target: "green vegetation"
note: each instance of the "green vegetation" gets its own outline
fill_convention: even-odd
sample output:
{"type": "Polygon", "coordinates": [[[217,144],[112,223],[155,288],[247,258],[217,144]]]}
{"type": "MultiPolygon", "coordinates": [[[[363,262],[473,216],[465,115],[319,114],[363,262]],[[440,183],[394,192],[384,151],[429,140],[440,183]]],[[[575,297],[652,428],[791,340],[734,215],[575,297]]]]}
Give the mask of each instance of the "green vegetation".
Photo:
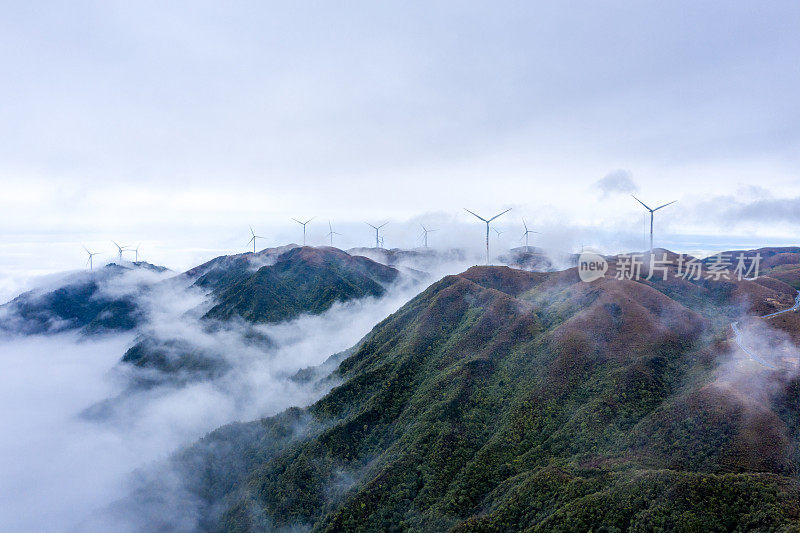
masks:
{"type": "MultiPolygon", "coordinates": [[[[385,293],[385,285],[394,281],[399,274],[397,270],[374,262],[364,257],[353,256],[334,248],[288,247],[264,250],[258,258],[249,254],[217,258],[184,274],[195,286],[210,290],[219,303],[207,312],[204,318],[223,321],[238,318],[254,323],[279,322],[292,319],[302,314],[318,314],[327,310],[335,303],[372,296],[377,297],[385,293]],[[253,262],[269,260],[272,263],[254,270],[253,262]]],[[[168,379],[194,379],[218,376],[228,370],[229,366],[222,354],[195,346],[185,339],[158,339],[142,335],[121,360],[139,367],[157,369],[168,379]]],[[[253,341],[267,347],[272,342],[257,330],[248,330],[247,334],[253,341]]],[[[206,326],[214,328],[217,324],[206,322],[206,326]]]]}
{"type": "MultiPolygon", "coordinates": [[[[133,329],[141,322],[142,316],[133,298],[129,296],[115,296],[107,294],[103,289],[106,283],[131,271],[132,267],[110,264],[93,272],[84,272],[70,276],[62,286],[51,290],[26,292],[0,308],[0,331],[5,330],[13,333],[34,334],[80,329],[87,333],[100,333],[110,331],[125,331],[133,329]]],[[[133,264],[138,268],[161,272],[167,269],[141,262],[133,264]]]]}
{"type": "MultiPolygon", "coordinates": [[[[206,317],[223,320],[238,316],[252,322],[277,322],[290,319],[304,313],[319,314],[330,308],[334,303],[371,296],[375,297],[383,295],[385,291],[384,285],[395,280],[399,271],[359,256],[352,256],[333,248],[297,247],[279,255],[274,264],[264,266],[255,271],[247,270],[237,263],[235,270],[224,275],[218,273],[212,283],[219,303],[208,312],[206,317]]],[[[210,283],[207,273],[199,282],[210,283]]]]}
{"type": "Polygon", "coordinates": [[[189,478],[189,487],[206,502],[204,529],[226,531],[253,531],[294,527],[324,531],[520,531],[691,531],[800,530],[797,434],[800,411],[798,379],[775,382],[786,390],[769,401],[715,384],[718,355],[726,350],[727,306],[741,305],[740,295],[767,294],[776,301],[785,301],[785,286],[744,281],[742,287],[687,286],[605,279],[589,284],[579,282],[574,270],[548,274],[517,271],[503,267],[476,267],[458,276],[445,277],[379,324],[334,373],[343,383],[306,410],[293,409],[275,418],[222,428],[175,459],[189,478]]]}
{"type": "Polygon", "coordinates": [[[221,375],[229,369],[230,365],[218,354],[202,350],[183,339],[159,340],[145,336],[140,336],[136,343],[123,355],[122,362],[140,367],[157,369],[175,379],[193,378],[198,376],[213,377],[221,375]]]}

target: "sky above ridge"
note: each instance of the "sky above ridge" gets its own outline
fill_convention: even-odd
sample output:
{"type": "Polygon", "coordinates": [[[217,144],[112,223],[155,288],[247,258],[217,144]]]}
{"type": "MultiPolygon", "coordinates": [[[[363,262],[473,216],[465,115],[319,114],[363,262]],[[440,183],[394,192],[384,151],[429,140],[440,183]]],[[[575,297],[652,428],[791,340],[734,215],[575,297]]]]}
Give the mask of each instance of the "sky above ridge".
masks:
{"type": "Polygon", "coordinates": [[[481,230],[463,207],[488,215],[514,207],[502,223],[520,235],[522,218],[543,231],[542,242],[572,247],[588,242],[611,249],[638,246],[642,240],[642,208],[629,197],[633,192],[649,205],[680,201],[658,213],[656,230],[673,249],[708,249],[732,243],[793,243],[800,216],[800,4],[794,2],[331,2],[141,2],[4,2],[0,28],[0,188],[0,271],[25,273],[81,267],[83,243],[112,256],[110,239],[142,244],[147,259],[179,268],[222,252],[245,251],[251,223],[271,246],[301,239],[301,229],[288,218],[318,217],[309,227],[310,243],[323,244],[330,219],[342,234],[342,247],[368,245],[374,233],[363,223],[389,221],[386,246],[418,246],[419,222],[441,225],[438,244],[480,244],[481,230]]]}

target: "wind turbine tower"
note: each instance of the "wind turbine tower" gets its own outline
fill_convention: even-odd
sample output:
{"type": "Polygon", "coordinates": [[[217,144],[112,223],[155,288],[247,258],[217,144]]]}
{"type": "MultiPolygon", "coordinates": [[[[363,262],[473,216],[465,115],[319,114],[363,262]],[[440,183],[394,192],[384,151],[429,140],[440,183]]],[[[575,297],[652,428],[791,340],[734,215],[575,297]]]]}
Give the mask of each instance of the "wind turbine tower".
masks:
{"type": "Polygon", "coordinates": [[[379,235],[379,230],[383,227],[389,223],[385,221],[385,223],[378,226],[375,226],[369,223],[365,223],[368,225],[374,229],[375,229],[376,233],[376,248],[381,248],[382,246],[381,247],[382,240],[379,235]]]}
{"type": "Polygon", "coordinates": [[[84,250],[88,253],[88,258],[87,263],[91,271],[92,269],[93,271],[93,256],[99,254],[99,252],[94,252],[94,253],[90,251],[84,246],[83,245],[84,250]]]}
{"type": "Polygon", "coordinates": [[[247,242],[248,246],[252,241],[253,245],[253,252],[255,255],[256,251],[256,239],[259,238],[264,238],[264,237],[256,235],[253,230],[252,226],[249,226],[251,233],[251,239],[247,242]]]}
{"type": "Polygon", "coordinates": [[[427,229],[424,225],[420,224],[423,230],[423,234],[421,236],[423,237],[424,243],[424,247],[428,249],[428,233],[438,231],[437,229],[427,229]]]}
{"type": "Polygon", "coordinates": [[[523,238],[525,239],[525,245],[526,251],[529,251],[529,234],[532,233],[540,233],[540,232],[529,230],[525,221],[523,217],[523,225],[525,229],[525,231],[522,237],[523,238]]]}
{"type": "Polygon", "coordinates": [[[488,220],[465,208],[466,211],[482,221],[486,224],[486,264],[489,265],[489,233],[490,223],[497,218],[511,210],[510,208],[492,217],[488,220]]]}
{"type": "Polygon", "coordinates": [[[127,249],[127,248],[123,246],[120,246],[119,244],[112,240],[112,243],[115,245],[118,250],[118,260],[122,262],[123,256],[123,252],[128,250],[127,249]]]}
{"type": "Polygon", "coordinates": [[[673,201],[662,205],[653,209],[650,208],[639,199],[632,195],[634,199],[638,202],[648,210],[650,214],[650,251],[652,254],[653,248],[653,232],[654,212],[674,203],[678,201],[673,201]]]}
{"type": "Polygon", "coordinates": [[[308,221],[303,222],[297,219],[291,218],[295,221],[303,226],[303,246],[307,245],[306,244],[306,225],[316,217],[313,217],[307,220],[308,221]]]}
{"type": "Polygon", "coordinates": [[[325,236],[330,238],[330,246],[333,247],[333,236],[335,235],[344,236],[340,233],[336,232],[332,230],[332,226],[330,220],[329,223],[329,233],[325,236]]]}

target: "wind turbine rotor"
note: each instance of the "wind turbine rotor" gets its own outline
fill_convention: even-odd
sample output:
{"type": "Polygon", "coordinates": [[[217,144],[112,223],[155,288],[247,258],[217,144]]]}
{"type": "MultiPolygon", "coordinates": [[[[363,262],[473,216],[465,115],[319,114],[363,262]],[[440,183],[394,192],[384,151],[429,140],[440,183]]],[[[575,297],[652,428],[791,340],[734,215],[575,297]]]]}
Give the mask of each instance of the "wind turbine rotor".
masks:
{"type": "Polygon", "coordinates": [[[471,214],[485,223],[486,223],[486,264],[489,265],[489,243],[490,225],[489,227],[490,222],[496,219],[500,216],[506,213],[512,209],[512,208],[507,209],[504,211],[487,220],[473,212],[465,208],[464,208],[467,212],[471,214]]]}
{"type": "Polygon", "coordinates": [[[646,204],[633,195],[631,196],[649,211],[650,217],[650,250],[651,254],[653,250],[653,236],[654,216],[654,212],[662,208],[677,202],[677,200],[669,202],[658,207],[654,209],[649,208],[646,204]]]}
{"type": "Polygon", "coordinates": [[[496,219],[502,215],[513,209],[511,208],[509,208],[502,212],[489,219],[488,222],[490,222],[496,219]]]}
{"type": "Polygon", "coordinates": [[[677,202],[677,199],[676,201],[672,201],[668,203],[662,205],[652,210],[655,211],[656,211],[662,208],[677,202]]]}
{"type": "Polygon", "coordinates": [[[378,226],[373,225],[369,223],[365,223],[368,225],[374,229],[375,229],[376,233],[376,248],[381,248],[382,242],[382,240],[379,235],[379,231],[382,227],[386,226],[389,222],[388,221],[378,226]]]}
{"type": "Polygon", "coordinates": [[[632,197],[649,211],[651,211],[649,212],[655,211],[650,208],[643,202],[633,195],[631,195],[632,197]]]}
{"type": "Polygon", "coordinates": [[[249,227],[251,234],[251,238],[247,243],[248,247],[250,243],[253,243],[253,253],[256,253],[256,239],[261,238],[265,238],[263,237],[255,234],[253,228],[250,224],[249,227]]]}

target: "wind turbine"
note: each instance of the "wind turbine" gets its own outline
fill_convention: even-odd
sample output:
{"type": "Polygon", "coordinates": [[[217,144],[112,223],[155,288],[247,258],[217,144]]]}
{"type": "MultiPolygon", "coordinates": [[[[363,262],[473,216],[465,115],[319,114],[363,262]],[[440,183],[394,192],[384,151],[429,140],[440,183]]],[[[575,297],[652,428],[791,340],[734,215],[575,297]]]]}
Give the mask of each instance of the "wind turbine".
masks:
{"type": "Polygon", "coordinates": [[[501,234],[506,232],[504,231],[506,230],[499,230],[496,228],[492,228],[496,233],[499,241],[501,234]]]}
{"type": "Polygon", "coordinates": [[[465,210],[482,221],[486,223],[486,252],[487,266],[489,263],[489,228],[490,222],[496,219],[512,209],[510,208],[496,215],[488,220],[465,208],[465,210]]]}
{"type": "Polygon", "coordinates": [[[340,233],[336,232],[332,230],[332,226],[330,220],[329,222],[329,233],[325,236],[330,238],[330,246],[333,247],[333,236],[335,235],[344,236],[340,233]]]}
{"type": "Polygon", "coordinates": [[[84,246],[83,247],[86,252],[87,252],[88,256],[87,264],[89,265],[91,271],[92,269],[93,271],[93,256],[99,254],[99,252],[94,252],[94,253],[90,251],[84,246]]]}
{"type": "Polygon", "coordinates": [[[424,225],[420,224],[423,230],[423,234],[421,236],[423,237],[424,241],[424,247],[428,249],[428,242],[427,237],[428,239],[428,233],[438,231],[438,229],[427,229],[424,225]]]}
{"type": "Polygon", "coordinates": [[[141,243],[140,243],[135,247],[137,248],[131,248],[127,250],[132,251],[136,252],[135,253],[135,262],[137,262],[139,261],[138,256],[138,251],[141,245],[141,243]]]}
{"type": "Polygon", "coordinates": [[[650,214],[650,252],[654,251],[653,250],[653,230],[654,212],[662,208],[677,202],[678,201],[673,201],[662,205],[656,208],[652,209],[650,208],[639,199],[632,195],[632,197],[636,200],[648,210],[650,214]]]}
{"type": "Polygon", "coordinates": [[[376,248],[381,248],[382,239],[380,239],[379,234],[379,230],[383,227],[389,223],[385,221],[385,223],[378,226],[375,226],[369,223],[365,223],[368,225],[374,229],[375,229],[376,233],[376,248]]]}
{"type": "Polygon", "coordinates": [[[523,235],[520,240],[525,239],[525,247],[527,252],[529,248],[529,237],[528,237],[530,233],[535,233],[539,234],[540,232],[529,230],[525,221],[523,217],[523,225],[525,229],[525,231],[523,235]]]}
{"type": "Polygon", "coordinates": [[[253,244],[253,253],[256,253],[256,239],[259,238],[264,238],[264,237],[256,235],[253,230],[252,226],[249,226],[251,233],[252,237],[251,238],[248,242],[247,244],[249,245],[251,241],[253,244]]]}
{"type": "Polygon", "coordinates": [[[118,260],[122,262],[123,256],[123,252],[128,250],[127,249],[127,248],[123,246],[120,246],[119,244],[112,240],[112,243],[117,247],[118,251],[118,260]]]}
{"type": "Polygon", "coordinates": [[[303,246],[305,246],[306,242],[306,225],[316,217],[313,217],[307,220],[308,221],[303,222],[297,219],[291,218],[295,221],[303,226],[303,246]]]}

